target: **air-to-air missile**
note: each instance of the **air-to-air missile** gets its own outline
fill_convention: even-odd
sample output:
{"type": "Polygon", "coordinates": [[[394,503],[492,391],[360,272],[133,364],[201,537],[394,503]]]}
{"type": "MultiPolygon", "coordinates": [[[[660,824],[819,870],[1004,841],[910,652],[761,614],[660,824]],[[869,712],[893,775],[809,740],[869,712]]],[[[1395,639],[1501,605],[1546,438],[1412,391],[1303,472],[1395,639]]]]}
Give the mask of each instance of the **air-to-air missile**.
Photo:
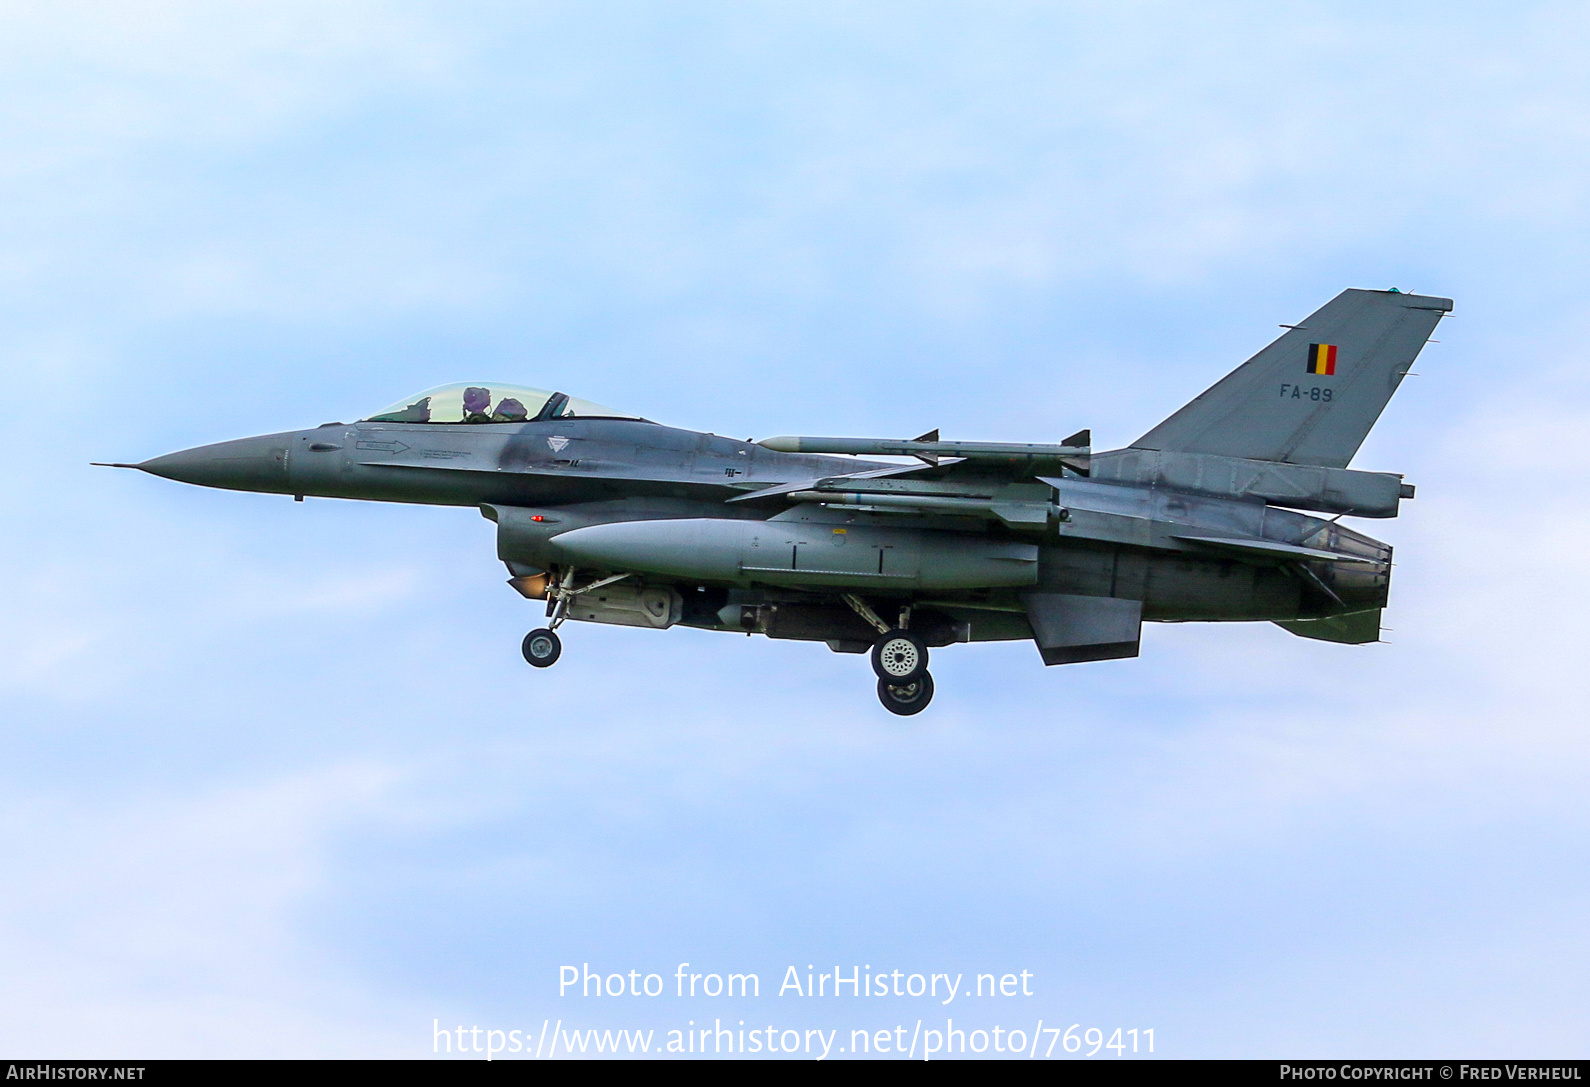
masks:
{"type": "Polygon", "coordinates": [[[1302,637],[1352,644],[1377,642],[1392,568],[1390,547],[1340,523],[1341,517],[1390,518],[1414,491],[1399,475],[1347,467],[1451,301],[1393,291],[1346,290],[1129,446],[1095,454],[1087,429],[1055,444],[943,441],[936,430],[911,440],[801,436],[742,441],[670,427],[556,392],[488,382],[442,386],[414,395],[361,420],[204,446],[124,466],[203,486],[282,494],[475,507],[496,524],[497,550],[519,594],[545,604],[547,622],[523,639],[525,660],[544,669],[562,653],[559,631],[567,620],[660,629],[677,625],[823,643],[838,653],[870,653],[881,704],[898,715],[919,713],[933,696],[928,651],[967,641],[1032,640],[1047,665],[1135,657],[1143,621],[1268,621],[1302,637]]]}

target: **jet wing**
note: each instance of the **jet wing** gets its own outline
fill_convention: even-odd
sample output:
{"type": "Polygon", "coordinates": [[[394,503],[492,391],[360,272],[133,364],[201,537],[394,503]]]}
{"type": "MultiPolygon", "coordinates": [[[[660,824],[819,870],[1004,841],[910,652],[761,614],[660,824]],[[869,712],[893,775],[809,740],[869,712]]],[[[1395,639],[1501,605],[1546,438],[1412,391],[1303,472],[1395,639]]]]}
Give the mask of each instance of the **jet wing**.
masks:
{"type": "Polygon", "coordinates": [[[937,429],[910,440],[780,436],[756,443],[775,452],[833,454],[861,456],[913,456],[924,463],[888,471],[890,475],[899,474],[927,480],[996,479],[1019,480],[1045,475],[1061,475],[1068,469],[1082,476],[1088,475],[1091,453],[1091,430],[1083,429],[1058,444],[940,441],[937,429]]]}
{"type": "MultiPolygon", "coordinates": [[[[1007,463],[988,459],[945,460],[937,464],[906,464],[850,474],[807,478],[752,490],[725,500],[731,503],[767,499],[810,490],[841,489],[851,482],[887,479],[949,485],[944,491],[945,495],[973,491],[984,493],[1007,483],[1040,479],[1045,474],[1058,476],[1062,465],[1047,462],[1037,464],[1025,457],[1007,463]]],[[[1074,467],[1069,461],[1063,467],[1074,467]]]]}
{"type": "Polygon", "coordinates": [[[900,465],[858,473],[835,476],[813,477],[762,488],[729,498],[725,502],[732,503],[777,497],[800,491],[815,490],[849,481],[856,481],[907,476],[925,469],[924,464],[900,465]]]}
{"type": "Polygon", "coordinates": [[[1052,503],[1052,490],[1047,484],[986,477],[968,480],[923,479],[924,473],[942,472],[942,466],[901,465],[859,473],[805,479],[764,488],[725,499],[729,503],[779,497],[792,505],[818,504],[849,511],[920,517],[974,518],[1000,521],[1012,529],[1042,532],[1061,511],[1052,503]]]}

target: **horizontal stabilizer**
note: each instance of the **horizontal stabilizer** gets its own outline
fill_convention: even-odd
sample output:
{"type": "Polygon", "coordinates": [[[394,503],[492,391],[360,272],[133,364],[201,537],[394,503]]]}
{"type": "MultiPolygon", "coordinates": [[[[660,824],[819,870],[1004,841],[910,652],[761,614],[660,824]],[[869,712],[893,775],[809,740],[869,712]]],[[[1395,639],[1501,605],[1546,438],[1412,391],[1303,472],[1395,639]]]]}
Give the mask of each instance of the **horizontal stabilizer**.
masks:
{"type": "Polygon", "coordinates": [[[1091,457],[1091,478],[1106,482],[1117,482],[1223,497],[1256,497],[1274,505],[1366,517],[1397,517],[1400,500],[1413,497],[1413,487],[1404,483],[1401,475],[1202,454],[1127,448],[1091,457]]]}
{"type": "Polygon", "coordinates": [[[1348,644],[1364,644],[1377,642],[1380,636],[1382,608],[1337,615],[1322,619],[1277,621],[1276,625],[1295,635],[1306,638],[1348,644]]]}
{"type": "Polygon", "coordinates": [[[1052,593],[1023,593],[1022,598],[1044,665],[1050,665],[1135,657],[1139,655],[1142,604],[1137,600],[1052,593]]]}
{"type": "Polygon", "coordinates": [[[1452,308],[1452,300],[1390,291],[1346,290],[1132,444],[1134,448],[1344,468],[1350,462],[1442,316],[1452,308]]]}

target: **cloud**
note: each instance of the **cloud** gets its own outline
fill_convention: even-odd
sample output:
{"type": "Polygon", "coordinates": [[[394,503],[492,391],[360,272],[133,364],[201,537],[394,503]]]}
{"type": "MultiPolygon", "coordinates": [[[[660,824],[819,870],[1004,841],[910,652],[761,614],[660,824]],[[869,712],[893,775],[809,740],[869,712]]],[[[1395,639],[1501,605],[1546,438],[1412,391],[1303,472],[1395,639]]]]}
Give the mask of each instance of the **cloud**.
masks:
{"type": "Polygon", "coordinates": [[[0,946],[8,967],[4,1013],[9,1043],[37,1053],[80,1058],[168,1057],[203,1052],[218,1056],[353,1055],[389,1047],[397,1040],[383,1006],[354,978],[340,977],[301,931],[301,912],[326,890],[328,833],[350,821],[378,820],[399,779],[391,770],[371,765],[345,765],[321,772],[253,783],[207,783],[196,791],[106,801],[72,786],[51,796],[12,797],[0,819],[13,829],[3,848],[12,878],[0,900],[0,946]]]}

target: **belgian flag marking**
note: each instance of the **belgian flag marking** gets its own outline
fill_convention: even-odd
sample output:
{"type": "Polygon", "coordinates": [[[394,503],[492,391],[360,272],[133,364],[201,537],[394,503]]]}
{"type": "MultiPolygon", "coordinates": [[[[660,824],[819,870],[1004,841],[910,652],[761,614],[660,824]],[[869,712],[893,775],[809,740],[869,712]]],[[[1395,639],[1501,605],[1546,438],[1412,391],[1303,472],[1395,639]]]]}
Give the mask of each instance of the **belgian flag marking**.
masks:
{"type": "Polygon", "coordinates": [[[1328,344],[1310,344],[1308,348],[1306,372],[1310,374],[1330,376],[1335,375],[1337,356],[1337,346],[1328,344]]]}

